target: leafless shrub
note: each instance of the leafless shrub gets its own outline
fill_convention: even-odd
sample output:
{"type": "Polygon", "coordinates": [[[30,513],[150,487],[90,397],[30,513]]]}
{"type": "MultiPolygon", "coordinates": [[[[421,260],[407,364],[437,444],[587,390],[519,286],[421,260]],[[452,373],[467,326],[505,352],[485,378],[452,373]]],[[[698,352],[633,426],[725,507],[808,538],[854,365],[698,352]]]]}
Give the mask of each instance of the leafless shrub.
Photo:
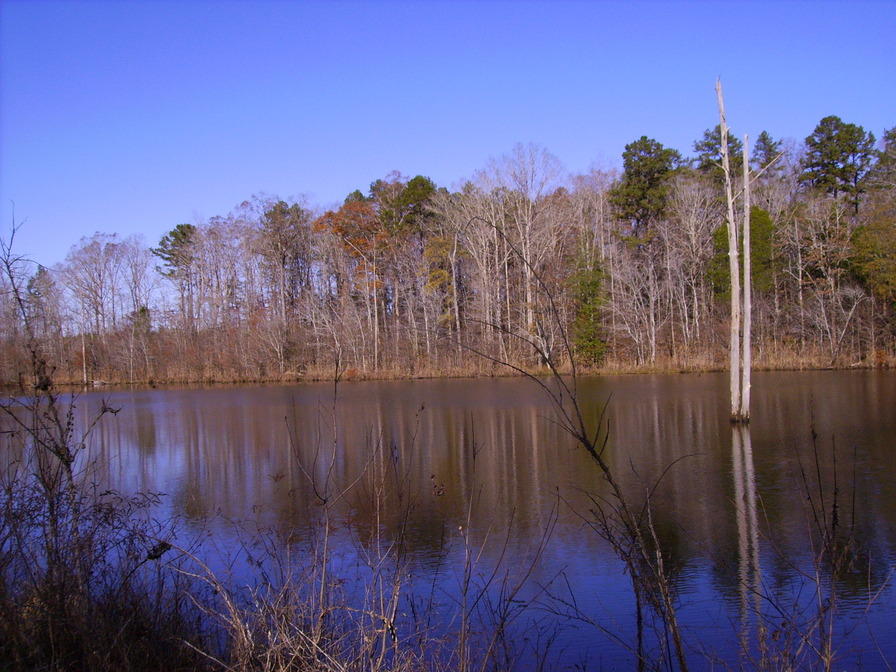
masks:
{"type": "Polygon", "coordinates": [[[28,261],[11,253],[15,227],[9,241],[0,241],[0,264],[24,333],[22,343],[31,367],[20,376],[18,389],[0,401],[0,428],[4,441],[0,471],[0,635],[0,657],[5,669],[114,670],[175,668],[200,662],[198,657],[180,642],[200,632],[188,624],[191,616],[178,575],[165,571],[175,526],[158,524],[149,514],[159,501],[153,494],[127,495],[100,487],[103,478],[88,449],[92,431],[106,414],[118,412],[104,404],[100,412],[80,428],[75,413],[77,399],[62,396],[54,387],[53,374],[31,329],[27,300],[22,288],[28,261]]]}

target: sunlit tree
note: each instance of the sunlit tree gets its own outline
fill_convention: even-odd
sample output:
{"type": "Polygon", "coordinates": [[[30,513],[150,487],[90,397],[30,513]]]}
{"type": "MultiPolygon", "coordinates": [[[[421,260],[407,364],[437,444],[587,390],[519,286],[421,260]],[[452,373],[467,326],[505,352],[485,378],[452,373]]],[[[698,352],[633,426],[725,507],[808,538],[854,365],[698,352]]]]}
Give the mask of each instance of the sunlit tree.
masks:
{"type": "Polygon", "coordinates": [[[853,211],[858,212],[861,194],[865,192],[865,179],[873,163],[875,156],[875,140],[873,134],[854,124],[845,123],[838,116],[828,116],[821,120],[811,135],[806,138],[806,154],[803,161],[803,171],[801,179],[804,184],[837,198],[843,193],[855,210],[853,211]]]}

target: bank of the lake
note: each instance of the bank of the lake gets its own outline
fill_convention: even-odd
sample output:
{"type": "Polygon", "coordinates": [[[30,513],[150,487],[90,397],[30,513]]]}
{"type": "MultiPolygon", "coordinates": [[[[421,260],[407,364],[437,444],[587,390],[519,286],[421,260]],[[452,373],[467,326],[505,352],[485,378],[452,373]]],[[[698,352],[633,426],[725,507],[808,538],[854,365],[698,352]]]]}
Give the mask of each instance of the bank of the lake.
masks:
{"type": "MultiPolygon", "coordinates": [[[[375,369],[347,366],[334,362],[323,365],[306,365],[299,370],[281,374],[239,371],[223,368],[160,370],[164,374],[146,378],[131,378],[122,372],[110,371],[88,376],[86,382],[82,371],[66,367],[54,370],[53,382],[59,389],[104,389],[120,387],[166,387],[186,385],[232,385],[313,383],[327,381],[375,381],[517,377],[525,374],[542,377],[551,375],[551,370],[542,365],[533,365],[524,361],[507,363],[491,361],[472,354],[463,363],[455,366],[418,364],[414,366],[379,367],[375,369]]],[[[879,353],[872,359],[832,360],[829,353],[810,351],[799,353],[754,354],[753,371],[888,370],[896,369],[896,357],[879,353]]],[[[728,359],[720,357],[660,358],[650,363],[614,359],[599,366],[577,365],[575,375],[584,376],[678,374],[688,373],[703,374],[725,371],[728,367],[728,359]]],[[[0,388],[14,393],[24,386],[26,390],[34,383],[26,377],[0,382],[0,388]]],[[[569,363],[558,364],[558,371],[564,375],[571,375],[573,370],[569,363]]]]}

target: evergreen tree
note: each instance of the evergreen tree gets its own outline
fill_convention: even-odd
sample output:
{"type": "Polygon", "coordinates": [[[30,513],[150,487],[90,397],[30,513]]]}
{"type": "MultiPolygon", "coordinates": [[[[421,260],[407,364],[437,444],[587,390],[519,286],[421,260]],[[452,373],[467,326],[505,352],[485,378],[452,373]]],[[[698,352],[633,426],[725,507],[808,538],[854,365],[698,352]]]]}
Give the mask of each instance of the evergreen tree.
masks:
{"type": "Polygon", "coordinates": [[[161,271],[165,276],[174,278],[188,270],[194,259],[194,255],[191,247],[196,230],[194,225],[185,223],[177,225],[171,232],[164,235],[161,240],[158,248],[151,248],[151,252],[163,261],[165,269],[161,271]]]}
{"type": "Polygon", "coordinates": [[[281,200],[267,206],[259,221],[259,250],[274,281],[278,301],[281,320],[285,323],[289,312],[295,309],[300,292],[311,284],[312,275],[309,236],[311,213],[298,203],[289,204],[281,200]]]}
{"type": "Polygon", "coordinates": [[[604,276],[597,262],[582,263],[577,271],[571,276],[570,281],[575,308],[575,315],[572,330],[573,346],[578,359],[581,363],[591,366],[600,366],[605,359],[607,346],[603,333],[602,316],[605,301],[603,290],[604,276]]]}
{"type": "Polygon", "coordinates": [[[194,317],[194,269],[196,258],[194,247],[198,229],[193,225],[185,223],[176,226],[173,230],[162,237],[158,248],[151,248],[152,254],[160,258],[164,264],[164,268],[156,268],[175,285],[179,295],[181,315],[187,328],[192,330],[196,328],[194,317]]]}
{"type": "Polygon", "coordinates": [[[344,200],[344,205],[347,205],[351,203],[361,203],[370,201],[372,199],[365,196],[360,190],[356,189],[347,196],[344,200]]]}
{"type": "Polygon", "coordinates": [[[865,191],[864,182],[875,157],[874,145],[875,141],[873,134],[854,124],[844,123],[838,116],[828,116],[821,120],[812,134],[805,139],[806,153],[803,163],[802,183],[829,194],[835,198],[845,193],[857,214],[861,195],[865,191]]]}
{"type": "MultiPolygon", "coordinates": [[[[775,262],[773,241],[775,229],[773,220],[767,211],[754,206],[750,212],[751,279],[754,292],[764,293],[771,292],[774,288],[774,280],[775,262]]],[[[715,252],[707,268],[707,275],[716,296],[726,300],[730,298],[730,270],[728,260],[728,228],[726,223],[713,231],[713,244],[715,252]]],[[[743,253],[741,240],[739,253],[743,253]]]]}
{"type": "Polygon", "coordinates": [[[882,142],[882,147],[877,153],[877,160],[868,177],[871,186],[878,189],[896,189],[896,127],[884,131],[882,142]]]}
{"type": "Polygon", "coordinates": [[[852,235],[852,267],[859,279],[878,297],[890,303],[891,307],[896,308],[896,192],[892,189],[875,189],[870,195],[866,206],[863,210],[863,223],[852,235]]]}
{"type": "Polygon", "coordinates": [[[650,225],[664,216],[668,200],[670,179],[681,163],[681,156],[677,150],[666,148],[656,140],[643,136],[638,140],[627,145],[623,154],[624,173],[619,183],[610,190],[609,202],[615,207],[618,218],[630,223],[632,237],[640,244],[645,243],[650,225]]]}
{"type": "Polygon", "coordinates": [[[428,214],[427,204],[430,197],[436,190],[435,184],[427,177],[418,175],[406,182],[400,179],[393,181],[376,180],[371,186],[370,193],[377,205],[378,214],[384,226],[390,233],[397,234],[420,231],[428,214]]]}
{"type": "MultiPolygon", "coordinates": [[[[721,127],[717,125],[712,129],[707,129],[702,139],[693,143],[694,150],[697,154],[696,161],[696,169],[705,174],[711,175],[720,180],[724,179],[721,163],[721,127]]],[[[729,165],[733,175],[738,175],[742,171],[743,159],[743,143],[736,137],[729,134],[728,141],[729,165]]]]}
{"type": "Polygon", "coordinates": [[[777,175],[780,169],[772,165],[782,152],[782,141],[778,140],[773,140],[772,136],[766,131],[762,131],[757,138],[751,149],[751,162],[753,170],[758,172],[764,170],[763,178],[768,179],[777,175]]]}

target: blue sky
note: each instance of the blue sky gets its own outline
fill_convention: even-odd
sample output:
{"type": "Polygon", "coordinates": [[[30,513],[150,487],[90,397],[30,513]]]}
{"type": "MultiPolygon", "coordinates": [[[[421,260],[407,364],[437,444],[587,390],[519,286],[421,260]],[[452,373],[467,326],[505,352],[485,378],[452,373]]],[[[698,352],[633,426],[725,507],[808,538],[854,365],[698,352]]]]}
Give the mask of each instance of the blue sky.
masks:
{"type": "Polygon", "coordinates": [[[623,146],[645,134],[688,155],[695,140],[717,122],[714,80],[722,78],[729,124],[735,133],[804,140],[822,117],[833,114],[876,134],[896,125],[896,2],[649,2],[329,1],[99,1],[0,0],[0,232],[7,237],[12,221],[25,222],[16,240],[17,250],[48,266],[60,261],[80,238],[98,232],[144,235],[151,246],[177,224],[229,213],[237,204],[262,192],[326,207],[396,170],[407,176],[422,174],[451,189],[518,142],[539,144],[557,156],[571,174],[620,165],[623,146]]]}

